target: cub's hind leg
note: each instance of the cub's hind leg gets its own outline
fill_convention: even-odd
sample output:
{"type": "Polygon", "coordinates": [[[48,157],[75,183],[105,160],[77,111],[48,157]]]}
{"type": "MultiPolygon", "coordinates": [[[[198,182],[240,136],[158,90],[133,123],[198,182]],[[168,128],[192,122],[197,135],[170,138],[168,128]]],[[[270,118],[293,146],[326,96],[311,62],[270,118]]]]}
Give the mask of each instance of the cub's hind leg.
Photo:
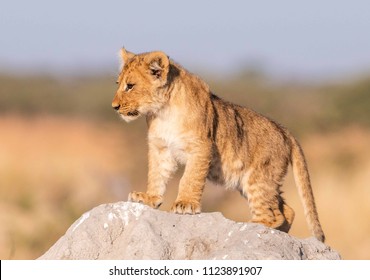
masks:
{"type": "Polygon", "coordinates": [[[263,224],[266,226],[286,232],[288,232],[294,219],[294,210],[289,206],[285,202],[281,195],[280,186],[279,184],[269,181],[252,181],[250,180],[243,185],[243,195],[247,198],[252,216],[251,222],[263,224]]]}
{"type": "Polygon", "coordinates": [[[283,201],[282,206],[282,211],[284,216],[286,220],[285,222],[279,230],[283,231],[288,233],[290,229],[294,219],[295,215],[295,214],[294,210],[283,201]]]}

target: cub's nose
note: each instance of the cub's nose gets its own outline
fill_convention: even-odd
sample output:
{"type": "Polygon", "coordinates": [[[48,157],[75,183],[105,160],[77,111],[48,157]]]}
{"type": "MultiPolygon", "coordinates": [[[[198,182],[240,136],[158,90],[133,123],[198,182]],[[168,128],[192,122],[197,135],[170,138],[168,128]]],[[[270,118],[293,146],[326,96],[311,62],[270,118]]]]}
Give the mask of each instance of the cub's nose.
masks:
{"type": "Polygon", "coordinates": [[[112,108],[116,110],[119,110],[120,106],[118,103],[113,102],[112,104],[112,108]]]}

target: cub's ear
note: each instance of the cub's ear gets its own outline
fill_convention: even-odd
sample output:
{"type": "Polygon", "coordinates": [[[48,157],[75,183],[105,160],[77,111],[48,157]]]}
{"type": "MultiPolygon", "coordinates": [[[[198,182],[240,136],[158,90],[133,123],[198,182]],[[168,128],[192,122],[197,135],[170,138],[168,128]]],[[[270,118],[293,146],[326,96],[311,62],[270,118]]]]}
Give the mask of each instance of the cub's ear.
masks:
{"type": "Polygon", "coordinates": [[[166,80],[169,69],[169,65],[170,63],[169,58],[165,53],[158,51],[156,52],[152,52],[147,54],[145,58],[145,61],[148,66],[150,73],[153,77],[157,79],[166,80]]]}
{"type": "Polygon", "coordinates": [[[125,64],[131,59],[135,56],[135,54],[128,51],[123,47],[123,49],[122,47],[119,54],[121,63],[121,70],[124,64],[125,64]]]}

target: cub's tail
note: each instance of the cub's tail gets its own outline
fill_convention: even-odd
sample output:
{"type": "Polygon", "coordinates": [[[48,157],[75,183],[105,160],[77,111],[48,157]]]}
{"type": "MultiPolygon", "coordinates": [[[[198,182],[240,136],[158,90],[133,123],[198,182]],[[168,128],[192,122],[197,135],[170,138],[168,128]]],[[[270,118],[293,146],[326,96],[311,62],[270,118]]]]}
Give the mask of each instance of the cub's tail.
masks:
{"type": "Polygon", "coordinates": [[[295,138],[291,136],[292,146],[291,160],[292,164],[294,177],[297,187],[303,206],[306,219],[309,227],[312,233],[316,238],[322,242],[326,241],[325,240],[325,236],[319,221],[318,215],[315,203],[312,189],[306,161],[301,147],[295,138]]]}

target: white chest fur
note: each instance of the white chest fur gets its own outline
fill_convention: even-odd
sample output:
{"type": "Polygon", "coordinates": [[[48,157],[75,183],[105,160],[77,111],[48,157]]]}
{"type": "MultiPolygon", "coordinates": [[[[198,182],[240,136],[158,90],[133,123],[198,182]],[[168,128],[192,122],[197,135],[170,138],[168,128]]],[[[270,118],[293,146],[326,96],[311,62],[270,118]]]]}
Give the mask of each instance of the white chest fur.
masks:
{"type": "Polygon", "coordinates": [[[186,152],[187,138],[187,134],[183,127],[183,121],[182,117],[179,113],[174,110],[167,109],[162,111],[155,119],[153,119],[150,125],[148,138],[154,145],[158,145],[158,148],[163,149],[169,149],[173,157],[180,163],[185,164],[187,159],[186,152]]]}

